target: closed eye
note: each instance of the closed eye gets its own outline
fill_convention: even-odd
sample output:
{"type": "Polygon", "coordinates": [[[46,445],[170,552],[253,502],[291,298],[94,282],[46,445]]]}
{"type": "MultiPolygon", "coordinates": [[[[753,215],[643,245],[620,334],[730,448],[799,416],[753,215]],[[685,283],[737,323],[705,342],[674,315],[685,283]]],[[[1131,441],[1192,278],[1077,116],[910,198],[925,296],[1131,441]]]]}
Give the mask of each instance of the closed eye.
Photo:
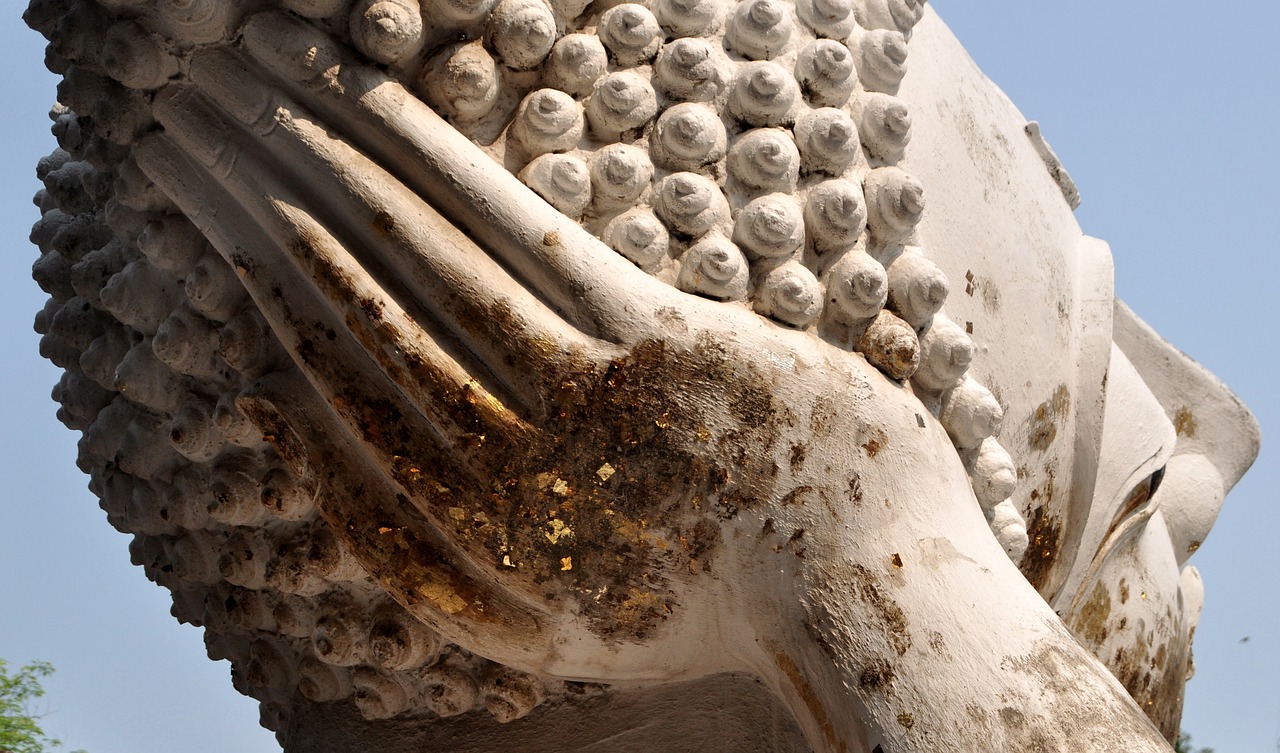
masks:
{"type": "Polygon", "coordinates": [[[1132,489],[1121,508],[1116,515],[1110,525],[1104,540],[1108,539],[1119,528],[1120,524],[1133,515],[1146,507],[1161,485],[1166,472],[1166,466],[1161,466],[1132,489]]]}

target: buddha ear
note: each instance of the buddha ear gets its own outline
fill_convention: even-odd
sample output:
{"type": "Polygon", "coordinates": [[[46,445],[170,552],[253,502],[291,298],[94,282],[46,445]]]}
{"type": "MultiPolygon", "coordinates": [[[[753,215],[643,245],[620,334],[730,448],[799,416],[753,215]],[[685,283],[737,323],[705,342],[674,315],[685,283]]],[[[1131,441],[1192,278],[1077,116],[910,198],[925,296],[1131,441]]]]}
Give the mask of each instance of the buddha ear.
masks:
{"type": "Polygon", "coordinates": [[[1201,365],[1166,341],[1122,302],[1116,300],[1114,319],[1114,338],[1163,407],[1179,435],[1174,457],[1189,454],[1201,454],[1222,478],[1222,494],[1229,491],[1255,461],[1260,447],[1260,431],[1255,417],[1228,387],[1201,365]]]}

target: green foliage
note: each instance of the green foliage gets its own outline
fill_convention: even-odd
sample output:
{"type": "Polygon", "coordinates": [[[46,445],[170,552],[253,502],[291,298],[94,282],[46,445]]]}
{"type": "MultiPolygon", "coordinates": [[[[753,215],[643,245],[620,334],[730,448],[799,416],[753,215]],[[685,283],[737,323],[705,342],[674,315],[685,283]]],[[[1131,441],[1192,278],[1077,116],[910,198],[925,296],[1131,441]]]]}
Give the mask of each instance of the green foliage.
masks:
{"type": "Polygon", "coordinates": [[[7,662],[0,658],[0,753],[45,753],[61,746],[61,741],[47,737],[38,722],[41,716],[34,707],[34,703],[45,694],[40,681],[54,672],[53,666],[45,662],[33,662],[10,673],[7,662]]]}
{"type": "Polygon", "coordinates": [[[1179,737],[1174,746],[1175,753],[1214,753],[1212,748],[1201,748],[1197,749],[1192,747],[1191,742],[1191,736],[1184,731],[1180,733],[1179,737]]]}

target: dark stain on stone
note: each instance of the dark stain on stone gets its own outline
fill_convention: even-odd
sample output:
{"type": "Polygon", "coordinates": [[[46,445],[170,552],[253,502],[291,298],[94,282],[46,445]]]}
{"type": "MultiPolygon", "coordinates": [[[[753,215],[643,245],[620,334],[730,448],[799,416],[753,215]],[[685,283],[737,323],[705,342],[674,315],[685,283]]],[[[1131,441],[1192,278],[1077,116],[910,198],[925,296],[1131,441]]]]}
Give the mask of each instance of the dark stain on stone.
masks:
{"type": "Polygon", "coordinates": [[[1039,506],[1032,509],[1028,522],[1028,548],[1019,565],[1019,569],[1031,584],[1038,589],[1043,586],[1059,554],[1061,529],[1061,522],[1044,506],[1039,506]]]}
{"type": "Polygon", "coordinates": [[[1005,707],[999,710],[999,715],[1003,723],[1008,727],[1015,729],[1023,727],[1025,723],[1025,715],[1020,711],[1011,707],[1005,707]]]}
{"type": "Polygon", "coordinates": [[[991,280],[985,278],[979,282],[983,295],[983,302],[985,311],[989,314],[997,314],[1001,307],[1001,296],[998,289],[991,280]]]}
{"type": "Polygon", "coordinates": [[[863,688],[869,690],[877,690],[891,683],[894,678],[894,672],[892,667],[888,662],[880,661],[863,669],[859,677],[859,685],[863,688]]]}
{"type": "Polygon", "coordinates": [[[1041,403],[1032,417],[1032,431],[1028,436],[1027,442],[1032,448],[1042,452],[1046,451],[1057,437],[1057,424],[1053,423],[1052,415],[1048,411],[1048,403],[1041,403]]]}
{"type": "Polygon", "coordinates": [[[373,229],[380,235],[384,237],[391,235],[394,231],[396,227],[396,223],[394,217],[390,214],[384,211],[378,211],[372,222],[373,229]]]}
{"type": "Polygon", "coordinates": [[[832,419],[838,414],[837,400],[834,396],[822,395],[815,401],[810,413],[809,423],[815,437],[823,436],[828,433],[832,419]]]}
{"type": "Polygon", "coordinates": [[[1109,621],[1112,609],[1110,594],[1105,585],[1099,581],[1095,585],[1090,597],[1083,605],[1074,622],[1073,630],[1078,637],[1096,646],[1100,646],[1107,639],[1109,632],[1109,621]]]}
{"type": "Polygon", "coordinates": [[[1181,407],[1175,413],[1173,423],[1178,437],[1195,438],[1197,430],[1197,422],[1194,415],[1190,409],[1186,407],[1181,407]]]}
{"type": "Polygon", "coordinates": [[[382,302],[368,298],[361,297],[357,302],[360,308],[370,320],[377,321],[381,319],[383,314],[384,306],[382,302]]]}
{"type": "Polygon", "coordinates": [[[775,661],[789,679],[799,698],[808,710],[831,749],[844,753],[848,750],[843,741],[839,740],[834,726],[823,703],[798,667],[789,655],[778,651],[775,655],[775,661]]]}
{"type": "Polygon", "coordinates": [[[1041,506],[1047,506],[1054,501],[1056,490],[1056,472],[1051,464],[1045,468],[1046,477],[1044,483],[1039,487],[1032,489],[1029,493],[1029,497],[1031,501],[1041,506]]]}
{"type": "Polygon", "coordinates": [[[856,597],[871,608],[876,613],[881,628],[890,644],[900,657],[912,646],[905,613],[894,601],[883,593],[874,574],[861,565],[853,565],[850,571],[852,578],[851,586],[856,597]]]}
{"type": "Polygon", "coordinates": [[[805,461],[807,451],[805,445],[801,444],[793,444],[790,453],[790,468],[793,473],[801,469],[805,461]]]}
{"type": "Polygon", "coordinates": [[[793,489],[782,498],[781,503],[783,506],[796,505],[803,505],[807,502],[808,498],[814,491],[812,487],[806,485],[802,485],[793,489]]]}
{"type": "MultiPolygon", "coordinates": [[[[705,339],[677,353],[660,341],[639,342],[628,355],[610,363],[582,362],[567,354],[557,367],[531,370],[535,391],[547,398],[534,427],[474,383],[459,384],[421,359],[407,364],[378,359],[390,381],[435,397],[428,406],[432,423],[447,428],[452,449],[441,451],[435,430],[400,393],[327,361],[317,344],[296,346],[303,361],[332,391],[331,407],[373,456],[386,459],[390,477],[432,521],[468,521],[444,533],[472,561],[493,569],[502,588],[543,597],[552,583],[562,598],[576,602],[581,618],[593,631],[612,640],[644,640],[677,610],[677,582],[692,577],[694,547],[706,568],[719,540],[698,524],[707,516],[730,519],[771,489],[769,461],[781,431],[766,380],[752,370],[735,369],[724,344],[705,339]],[[735,471],[725,490],[695,447],[710,438],[706,426],[737,426],[724,450],[735,471]],[[661,385],[684,384],[690,399],[677,404],[661,399],[661,385]],[[688,551],[678,542],[692,531],[696,544],[688,551]],[[468,522],[482,517],[490,523],[477,529],[468,522]],[[612,468],[606,480],[597,474],[607,465],[612,468]],[[710,511],[700,502],[716,499],[710,511]],[[572,571],[561,567],[570,558],[572,571]]],[[[528,328],[508,306],[475,303],[461,317],[473,337],[496,342],[528,328]]],[[[325,293],[352,300],[349,280],[307,250],[305,239],[295,256],[312,262],[306,271],[325,293]]],[[[334,519],[380,520],[375,500],[327,490],[334,519]]],[[[364,313],[377,322],[383,312],[377,301],[368,301],[364,313]]],[[[374,544],[353,533],[353,548],[367,550],[374,544]]],[[[407,570],[432,578],[442,565],[407,570]]],[[[395,587],[412,595],[414,583],[403,581],[395,587]]],[[[447,587],[456,595],[465,592],[462,582],[447,587]]]]}
{"type": "Polygon", "coordinates": [[[1054,415],[1060,417],[1066,416],[1070,410],[1071,402],[1070,393],[1066,385],[1060,385],[1055,391],[1051,400],[1051,405],[1054,415]]]}
{"type": "Polygon", "coordinates": [[[1048,449],[1056,438],[1058,430],[1058,422],[1068,414],[1071,402],[1068,388],[1064,385],[1060,385],[1055,391],[1052,397],[1038,406],[1032,417],[1032,423],[1029,435],[1029,444],[1032,449],[1042,452],[1048,449]]]}
{"type": "Polygon", "coordinates": [[[1108,668],[1150,720],[1170,742],[1175,741],[1179,732],[1186,672],[1190,661],[1190,646],[1180,620],[1169,619],[1158,628],[1162,634],[1172,636],[1171,640],[1151,650],[1155,632],[1144,634],[1139,631],[1131,645],[1117,649],[1107,662],[1108,668]]]}
{"type": "Polygon", "coordinates": [[[722,521],[734,520],[742,510],[750,505],[741,491],[735,489],[723,494],[716,500],[715,507],[717,518],[722,521]]]}
{"type": "Polygon", "coordinates": [[[855,503],[861,503],[863,500],[863,491],[861,483],[860,476],[855,472],[848,482],[848,490],[851,500],[855,503]]]}

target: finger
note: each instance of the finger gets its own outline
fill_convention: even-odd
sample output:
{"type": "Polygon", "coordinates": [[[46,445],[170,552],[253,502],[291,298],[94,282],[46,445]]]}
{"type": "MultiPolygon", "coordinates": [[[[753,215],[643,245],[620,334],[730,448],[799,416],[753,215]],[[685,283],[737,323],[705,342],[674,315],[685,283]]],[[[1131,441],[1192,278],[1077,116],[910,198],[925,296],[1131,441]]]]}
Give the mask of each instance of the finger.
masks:
{"type": "MultiPolygon", "coordinates": [[[[452,642],[524,666],[533,665],[554,621],[543,610],[495,584],[492,574],[471,563],[488,561],[490,554],[481,559],[463,553],[458,542],[439,533],[443,527],[400,502],[401,494],[355,445],[343,439],[343,431],[297,375],[277,374],[263,378],[236,402],[286,460],[297,465],[323,489],[318,501],[320,512],[368,571],[413,613],[452,642]]],[[[453,497],[460,493],[447,476],[435,474],[444,466],[424,462],[422,484],[433,488],[437,509],[458,503],[453,497]]]]}
{"type": "Polygon", "coordinates": [[[662,306],[674,296],[673,291],[642,272],[611,250],[574,221],[558,212],[398,83],[377,70],[359,63],[317,28],[282,14],[267,12],[252,17],[243,28],[243,50],[273,75],[303,104],[331,124],[339,124],[345,134],[440,211],[454,221],[584,332],[606,339],[632,342],[648,335],[655,300],[662,306]]]}
{"type": "MultiPolygon", "coordinates": [[[[444,407],[434,415],[438,423],[455,431],[433,442],[432,431],[341,328],[337,318],[303,292],[312,282],[288,263],[281,245],[254,226],[255,220],[165,136],[156,135],[140,143],[135,154],[140,166],[179,206],[234,265],[311,385],[286,375],[270,375],[237,402],[299,476],[310,476],[326,487],[320,506],[328,521],[345,536],[366,567],[399,595],[419,616],[456,641],[518,665],[534,666],[552,621],[520,597],[517,590],[496,585],[484,565],[496,557],[479,539],[441,535],[452,527],[451,510],[469,508],[484,485],[457,466],[472,447],[490,448],[483,435],[457,433],[461,424],[493,432],[494,400],[482,400],[462,370],[439,353],[428,364],[457,388],[434,395],[444,407]]],[[[508,436],[503,445],[531,445],[536,439],[528,433],[518,440],[508,436]]]]}
{"type": "MultiPolygon", "coordinates": [[[[252,88],[238,85],[245,69],[225,52],[210,52],[192,62],[193,76],[221,107],[250,129],[231,144],[259,141],[261,148],[247,152],[263,155],[270,164],[242,165],[219,180],[243,206],[251,206],[267,195],[294,206],[308,206],[311,217],[324,217],[327,228],[356,258],[349,262],[381,277],[381,286],[402,304],[414,319],[432,318],[463,343],[507,389],[540,415],[546,391],[529,377],[560,372],[569,358],[585,359],[600,346],[575,329],[515,281],[464,234],[364,156],[308,120],[295,104],[270,98],[247,101],[241,93],[252,88]]],[[[172,136],[190,149],[199,150],[235,129],[201,97],[178,94],[159,97],[154,111],[172,136]]],[[[388,328],[380,327],[382,349],[392,358],[401,351],[403,337],[386,337],[388,328]]],[[[597,359],[608,359],[612,353],[593,353],[597,359]]],[[[218,165],[231,162],[224,154],[218,165]]]]}
{"type": "Polygon", "coordinates": [[[415,457],[446,447],[481,477],[488,471],[485,463],[503,448],[527,444],[533,432],[423,331],[407,324],[401,312],[387,325],[372,322],[369,312],[394,306],[356,269],[342,266],[341,249],[321,228],[290,223],[300,218],[296,209],[260,198],[261,214],[256,216],[233,199],[203,166],[188,159],[166,135],[146,138],[135,150],[140,167],[167,193],[237,270],[250,293],[286,349],[353,436],[366,445],[388,473],[413,496],[415,457]],[[403,348],[397,358],[376,359],[377,337],[394,337],[403,348]],[[294,265],[300,257],[309,265],[310,276],[294,265]],[[367,307],[351,306],[349,300],[366,300],[367,307]]]}

